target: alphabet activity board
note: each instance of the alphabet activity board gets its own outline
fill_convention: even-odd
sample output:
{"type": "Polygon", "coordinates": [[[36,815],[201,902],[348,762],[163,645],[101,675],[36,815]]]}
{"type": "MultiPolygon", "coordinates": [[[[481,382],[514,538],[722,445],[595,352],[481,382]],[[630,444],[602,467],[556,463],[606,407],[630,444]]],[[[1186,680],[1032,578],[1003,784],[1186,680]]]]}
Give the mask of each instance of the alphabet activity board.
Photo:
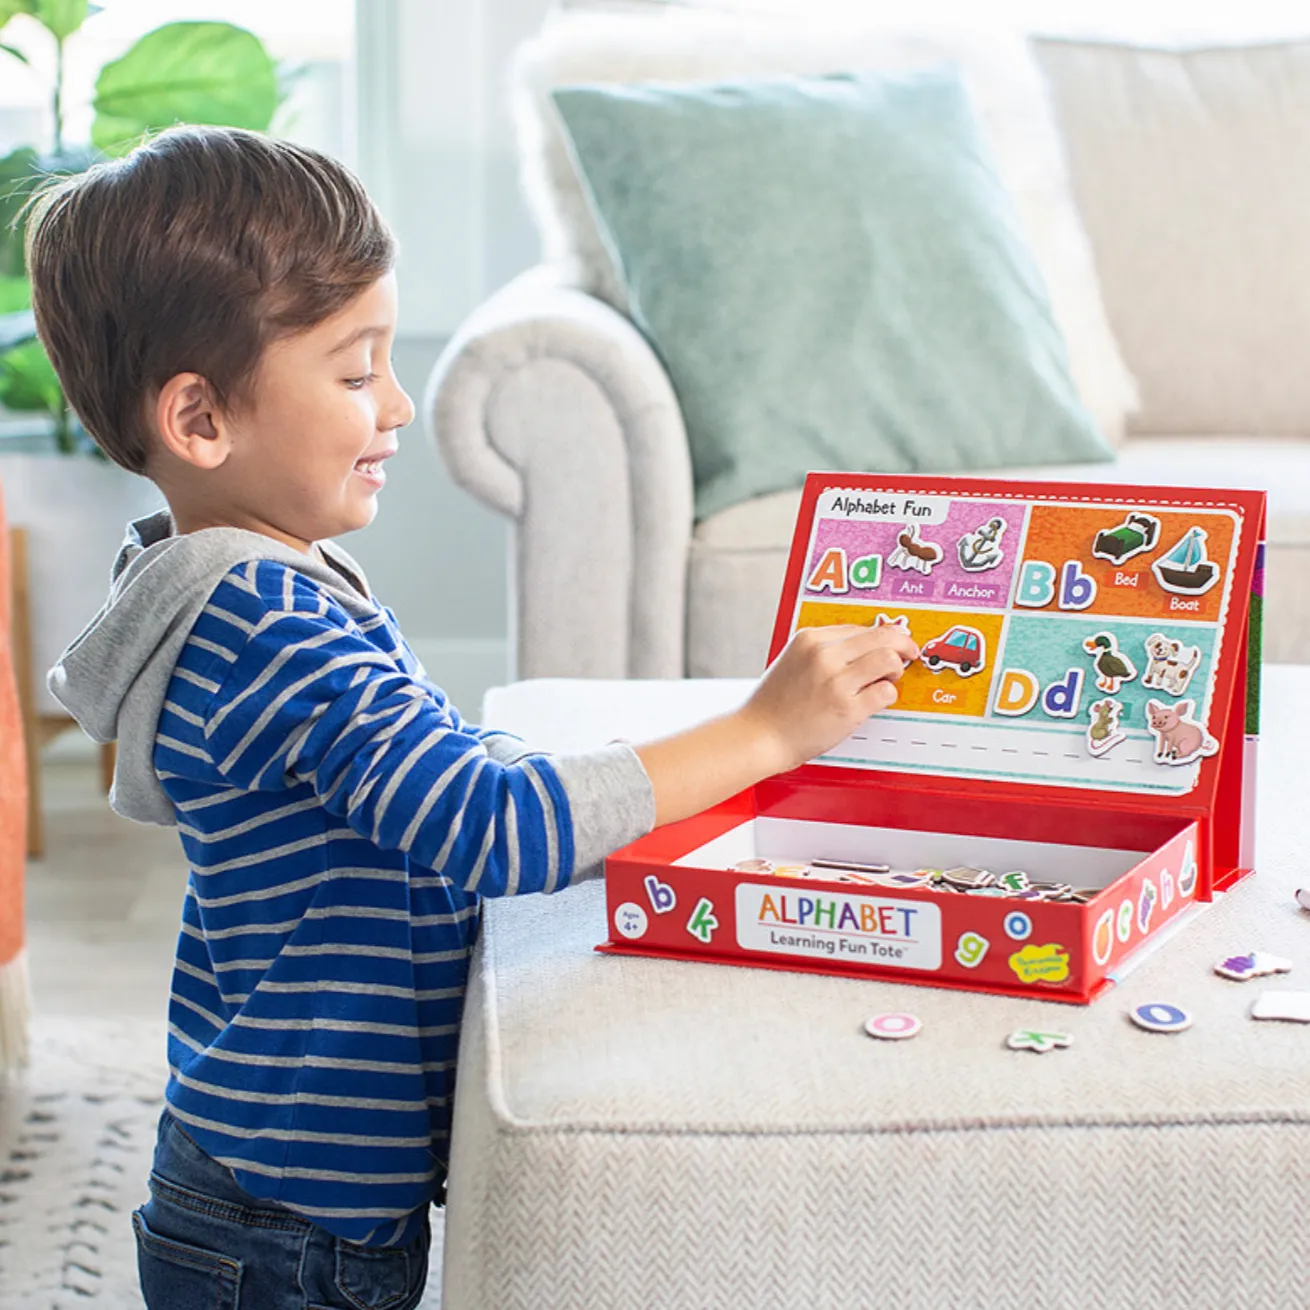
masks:
{"type": "Polygon", "coordinates": [[[898,702],[819,759],[617,852],[607,863],[610,937],[600,950],[847,973],[1087,1002],[1113,982],[1164,927],[1252,869],[1252,793],[1258,713],[1259,590],[1266,503],[1259,492],[811,474],[802,499],[770,653],[774,658],[798,628],[847,623],[906,628],[921,651],[900,682],[898,702]]]}

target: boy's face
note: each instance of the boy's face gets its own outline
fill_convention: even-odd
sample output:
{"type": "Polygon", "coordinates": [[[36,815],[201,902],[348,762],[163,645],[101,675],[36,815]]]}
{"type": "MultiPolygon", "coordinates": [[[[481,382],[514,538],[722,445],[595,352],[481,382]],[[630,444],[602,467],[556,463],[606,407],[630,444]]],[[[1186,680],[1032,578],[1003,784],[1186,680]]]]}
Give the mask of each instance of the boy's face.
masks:
{"type": "Polygon", "coordinates": [[[259,531],[304,551],[320,539],[338,536],[370,524],[377,511],[377,494],[386,481],[382,462],[397,450],[396,430],[412,421],[415,407],[394,376],[390,356],[397,314],[396,279],[389,273],[340,311],[309,330],[273,342],[261,359],[251,404],[226,420],[227,455],[206,489],[227,501],[225,519],[233,525],[259,531]]]}

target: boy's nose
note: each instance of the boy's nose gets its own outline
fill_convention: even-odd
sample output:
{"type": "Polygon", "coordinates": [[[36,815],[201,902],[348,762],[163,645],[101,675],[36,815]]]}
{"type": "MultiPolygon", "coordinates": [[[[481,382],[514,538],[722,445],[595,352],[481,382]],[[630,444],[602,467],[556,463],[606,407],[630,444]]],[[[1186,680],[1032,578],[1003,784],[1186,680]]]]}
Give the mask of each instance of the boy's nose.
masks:
{"type": "Polygon", "coordinates": [[[413,421],[416,413],[415,407],[410,397],[400,386],[396,384],[392,402],[385,412],[385,423],[379,424],[389,430],[405,427],[413,421]]]}

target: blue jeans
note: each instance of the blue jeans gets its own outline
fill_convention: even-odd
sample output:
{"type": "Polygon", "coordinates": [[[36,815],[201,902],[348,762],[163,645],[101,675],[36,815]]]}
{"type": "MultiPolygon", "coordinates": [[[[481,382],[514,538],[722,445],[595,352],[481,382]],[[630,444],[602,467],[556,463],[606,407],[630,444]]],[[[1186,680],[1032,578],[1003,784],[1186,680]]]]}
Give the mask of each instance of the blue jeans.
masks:
{"type": "Polygon", "coordinates": [[[238,1187],[230,1173],[200,1150],[166,1109],[161,1116],[148,1202],[133,1214],[140,1279],[148,1310],[414,1310],[423,1294],[428,1268],[429,1231],[426,1222],[419,1236],[406,1248],[370,1248],[347,1242],[280,1206],[255,1199],[238,1187]]]}

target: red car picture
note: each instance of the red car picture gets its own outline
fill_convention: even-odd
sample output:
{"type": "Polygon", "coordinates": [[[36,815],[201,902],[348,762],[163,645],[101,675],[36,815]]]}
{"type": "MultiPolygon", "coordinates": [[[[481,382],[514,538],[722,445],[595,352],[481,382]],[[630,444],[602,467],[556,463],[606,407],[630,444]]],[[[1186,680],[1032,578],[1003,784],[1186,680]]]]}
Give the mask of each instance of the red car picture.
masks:
{"type": "Polygon", "coordinates": [[[968,676],[983,669],[986,661],[985,637],[975,629],[964,626],[955,626],[943,635],[926,643],[921,650],[921,659],[932,672],[939,672],[946,667],[954,668],[961,676],[968,676]]]}

